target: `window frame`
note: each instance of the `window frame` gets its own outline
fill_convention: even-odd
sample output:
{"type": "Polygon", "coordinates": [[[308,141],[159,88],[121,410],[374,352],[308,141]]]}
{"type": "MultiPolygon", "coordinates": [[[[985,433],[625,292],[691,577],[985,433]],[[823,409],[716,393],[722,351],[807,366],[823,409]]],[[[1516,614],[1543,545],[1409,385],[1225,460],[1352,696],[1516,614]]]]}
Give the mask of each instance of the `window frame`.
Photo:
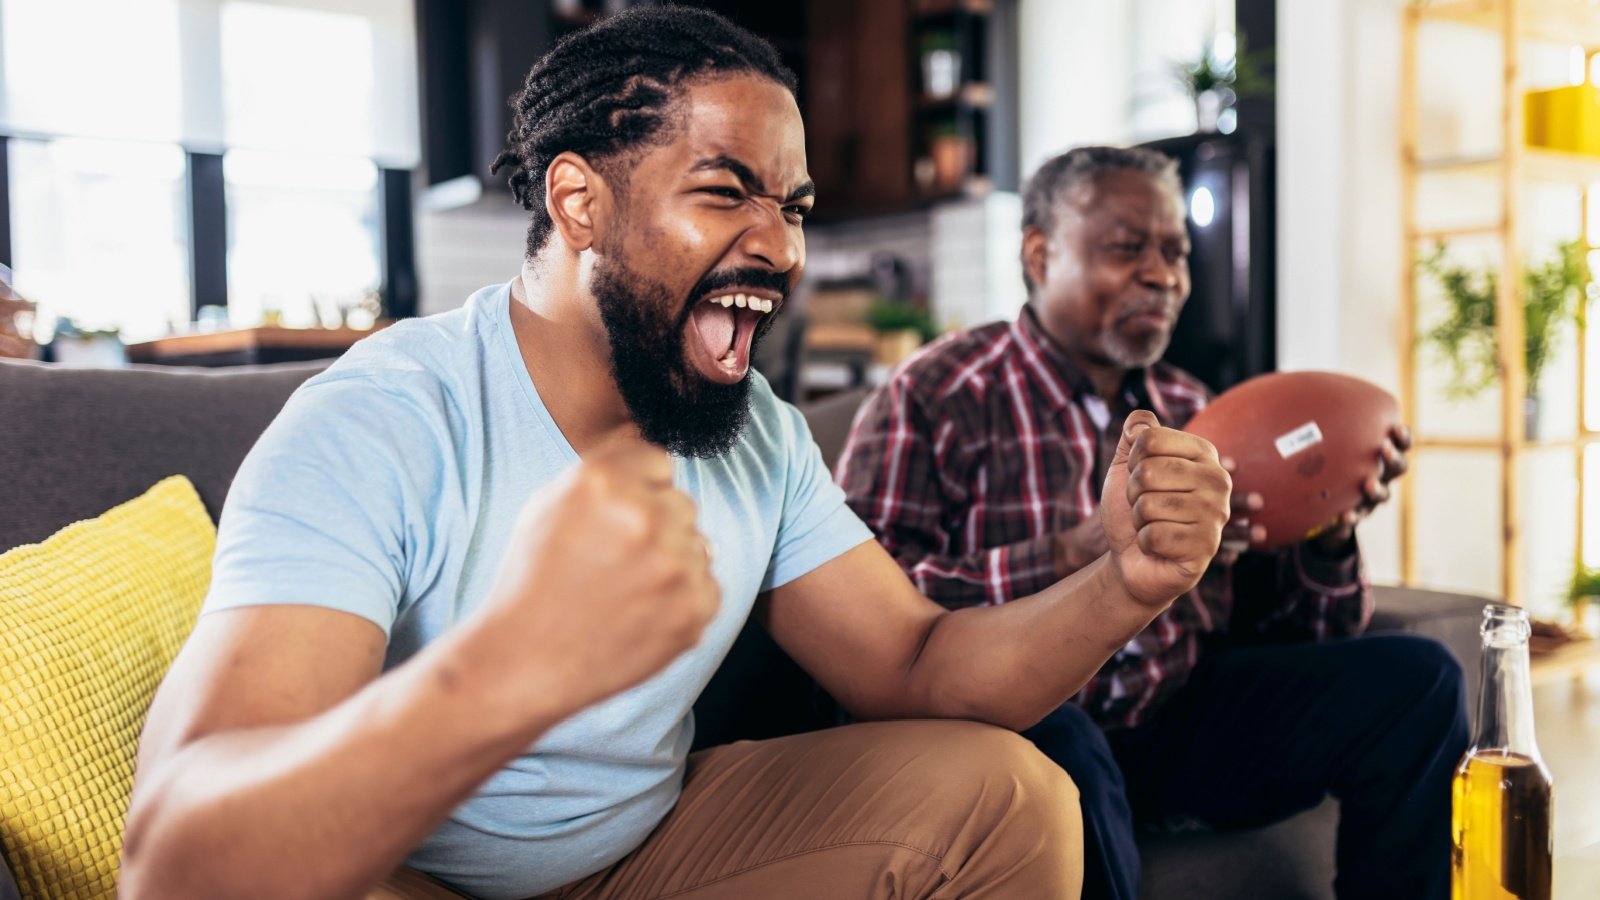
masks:
{"type": "MultiPolygon", "coordinates": [[[[190,318],[194,322],[202,305],[228,306],[227,237],[227,206],[221,154],[185,149],[189,232],[187,244],[190,261],[190,318]]],[[[379,207],[378,242],[380,266],[381,316],[390,320],[416,316],[419,302],[415,257],[413,171],[379,167],[376,201],[379,207]]],[[[9,174],[9,135],[0,134],[0,261],[11,267],[13,259],[11,202],[9,174]]]]}
{"type": "Polygon", "coordinates": [[[9,176],[9,136],[0,134],[0,262],[10,266],[13,256],[11,228],[9,176]]]}

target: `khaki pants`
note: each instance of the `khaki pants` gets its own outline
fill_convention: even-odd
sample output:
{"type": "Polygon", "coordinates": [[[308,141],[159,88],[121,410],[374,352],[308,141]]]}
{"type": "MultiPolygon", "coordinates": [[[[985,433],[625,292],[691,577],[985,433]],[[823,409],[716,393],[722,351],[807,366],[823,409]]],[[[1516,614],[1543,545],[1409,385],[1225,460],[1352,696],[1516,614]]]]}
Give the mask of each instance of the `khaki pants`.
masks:
{"type": "MultiPolygon", "coordinates": [[[[814,898],[995,898],[1037,900],[1079,897],[1082,877],[1082,836],[1077,790],[1061,770],[1015,733],[965,721],[916,721],[861,724],[761,742],[741,742],[691,755],[681,800],[639,848],[615,865],[544,895],[537,900],[641,900],[670,897],[685,900],[810,900],[814,898]]],[[[403,869],[368,899],[459,897],[418,873],[403,869]]]]}

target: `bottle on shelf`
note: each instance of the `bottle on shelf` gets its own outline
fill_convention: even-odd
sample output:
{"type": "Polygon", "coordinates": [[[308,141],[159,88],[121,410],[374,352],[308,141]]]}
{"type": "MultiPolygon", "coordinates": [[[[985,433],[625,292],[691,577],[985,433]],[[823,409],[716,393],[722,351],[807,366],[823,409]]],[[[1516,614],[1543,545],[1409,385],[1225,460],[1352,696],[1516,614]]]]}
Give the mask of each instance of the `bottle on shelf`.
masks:
{"type": "Polygon", "coordinates": [[[1525,609],[1491,603],[1485,610],[1481,632],[1483,641],[1482,692],[1473,741],[1457,769],[1453,783],[1452,846],[1452,900],[1550,900],[1552,876],[1552,779],[1540,756],[1535,736],[1528,646],[1531,629],[1525,609]]]}

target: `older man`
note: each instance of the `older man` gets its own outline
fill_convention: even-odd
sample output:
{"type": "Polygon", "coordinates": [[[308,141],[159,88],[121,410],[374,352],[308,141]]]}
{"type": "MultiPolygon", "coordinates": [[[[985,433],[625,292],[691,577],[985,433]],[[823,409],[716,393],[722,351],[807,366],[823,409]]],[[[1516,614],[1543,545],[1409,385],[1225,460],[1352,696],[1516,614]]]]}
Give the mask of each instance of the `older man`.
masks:
{"type": "MultiPolygon", "coordinates": [[[[1199,823],[1222,828],[1260,825],[1315,805],[1330,792],[1342,800],[1336,887],[1341,898],[1443,898],[1448,890],[1449,779],[1467,741],[1460,669],[1443,645],[1411,636],[1358,637],[1372,611],[1353,532],[1359,517],[1388,496],[1387,482],[1404,471],[1408,437],[1401,429],[1375,460],[1364,503],[1320,535],[1278,553],[1220,556],[1200,583],[1116,653],[1076,697],[1025,734],[1073,776],[1083,795],[1086,836],[1086,897],[1134,900],[1139,890],[1134,823],[1199,823]]],[[[1174,161],[1151,151],[1090,146],[1045,162],[1026,187],[1022,258],[1030,300],[1018,318],[948,336],[907,362],[868,402],[855,424],[837,476],[853,507],[924,593],[950,607],[1004,606],[1092,563],[1108,550],[1107,514],[1097,491],[1128,418],[1151,410],[1167,425],[1182,427],[1210,397],[1198,380],[1160,361],[1189,288],[1185,210],[1174,161]]],[[[1235,497],[1232,543],[1245,543],[1260,496],[1235,497]]]]}

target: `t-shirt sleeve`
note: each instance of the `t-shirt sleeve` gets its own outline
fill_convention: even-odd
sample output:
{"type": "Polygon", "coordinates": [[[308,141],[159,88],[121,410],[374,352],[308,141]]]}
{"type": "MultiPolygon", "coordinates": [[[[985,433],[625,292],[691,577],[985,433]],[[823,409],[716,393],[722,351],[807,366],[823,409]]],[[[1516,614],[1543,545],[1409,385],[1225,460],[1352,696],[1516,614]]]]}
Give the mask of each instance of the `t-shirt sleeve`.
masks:
{"type": "Polygon", "coordinates": [[[786,420],[784,429],[787,466],[783,509],[773,555],[762,585],[763,591],[779,587],[804,575],[872,538],[872,533],[847,505],[843,491],[833,481],[804,419],[797,409],[786,403],[778,403],[778,410],[786,420]]]}
{"type": "Polygon", "coordinates": [[[404,596],[409,561],[415,558],[427,533],[415,526],[427,520],[417,486],[425,461],[439,457],[433,434],[414,401],[367,376],[312,381],[295,394],[249,453],[231,487],[221,515],[212,581],[202,613],[258,605],[301,604],[340,610],[370,620],[389,634],[404,596]]]}

